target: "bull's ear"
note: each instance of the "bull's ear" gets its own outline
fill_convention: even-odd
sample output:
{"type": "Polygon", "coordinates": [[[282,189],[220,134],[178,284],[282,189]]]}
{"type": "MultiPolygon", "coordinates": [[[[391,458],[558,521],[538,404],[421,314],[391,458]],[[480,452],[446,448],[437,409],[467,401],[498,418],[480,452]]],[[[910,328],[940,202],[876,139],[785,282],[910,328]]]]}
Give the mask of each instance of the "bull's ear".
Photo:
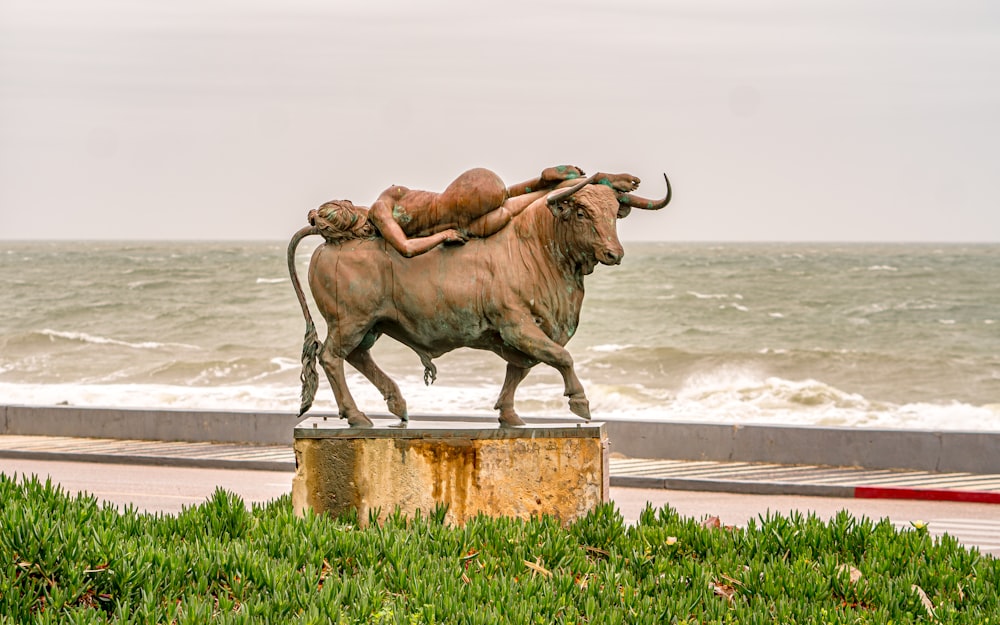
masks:
{"type": "Polygon", "coordinates": [[[631,213],[632,207],[625,203],[620,203],[617,215],[617,219],[622,219],[626,217],[631,213]]]}

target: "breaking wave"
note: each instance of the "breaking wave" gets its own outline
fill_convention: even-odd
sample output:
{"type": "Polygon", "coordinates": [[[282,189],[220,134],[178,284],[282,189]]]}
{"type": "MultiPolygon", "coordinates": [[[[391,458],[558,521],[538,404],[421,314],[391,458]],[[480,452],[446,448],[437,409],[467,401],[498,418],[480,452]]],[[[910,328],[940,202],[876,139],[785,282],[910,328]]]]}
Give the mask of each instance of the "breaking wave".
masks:
{"type": "Polygon", "coordinates": [[[59,339],[99,345],[111,345],[127,347],[135,349],[147,349],[176,348],[195,350],[201,349],[197,346],[181,343],[165,343],[149,341],[137,342],[129,342],[101,336],[96,336],[81,332],[65,332],[48,329],[44,329],[37,333],[52,340],[59,339]]]}

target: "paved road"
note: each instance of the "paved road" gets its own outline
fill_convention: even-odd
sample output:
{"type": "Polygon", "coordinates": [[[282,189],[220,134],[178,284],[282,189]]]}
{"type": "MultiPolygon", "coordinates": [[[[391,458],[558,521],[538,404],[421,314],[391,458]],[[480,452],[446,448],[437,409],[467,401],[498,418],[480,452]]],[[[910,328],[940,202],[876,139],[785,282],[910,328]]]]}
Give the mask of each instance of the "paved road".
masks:
{"type": "Polygon", "coordinates": [[[291,491],[292,472],[222,469],[76,462],[26,460],[2,458],[0,462],[0,472],[8,474],[48,476],[69,492],[88,492],[100,500],[120,506],[130,504],[142,511],[176,513],[184,507],[202,503],[218,486],[239,495],[247,502],[266,502],[291,491]]]}
{"type": "MultiPolygon", "coordinates": [[[[1000,506],[994,504],[792,496],[735,494],[654,489],[611,488],[611,496],[627,521],[635,521],[648,501],[657,509],[668,503],[682,515],[699,519],[716,515],[724,525],[744,526],[748,520],[772,511],[785,514],[791,511],[814,512],[823,518],[830,518],[843,508],[855,515],[879,519],[887,517],[900,527],[907,527],[910,522],[920,520],[928,523],[930,531],[936,534],[949,533],[967,545],[978,547],[982,552],[1000,556],[1000,506]]],[[[247,502],[266,502],[290,491],[292,473],[288,471],[259,471],[27,460],[0,458],[0,473],[47,476],[70,492],[89,492],[101,500],[120,506],[130,504],[143,511],[176,513],[186,506],[202,503],[218,486],[237,494],[247,502]]]]}

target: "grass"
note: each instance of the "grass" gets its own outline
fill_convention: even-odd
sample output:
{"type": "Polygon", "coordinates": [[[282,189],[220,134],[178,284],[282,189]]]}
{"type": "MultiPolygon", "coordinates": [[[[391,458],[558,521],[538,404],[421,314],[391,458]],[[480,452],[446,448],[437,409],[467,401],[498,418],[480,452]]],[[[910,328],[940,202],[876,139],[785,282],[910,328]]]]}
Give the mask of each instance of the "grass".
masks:
{"type": "Polygon", "coordinates": [[[814,516],[765,516],[741,529],[681,517],[669,507],[644,510],[638,523],[629,527],[612,505],[604,506],[565,529],[551,517],[524,521],[477,517],[461,528],[444,525],[442,510],[410,521],[398,515],[361,529],[354,518],[294,517],[288,497],[249,508],[236,496],[220,490],[202,504],[175,515],[152,515],[100,505],[91,496],[71,496],[49,482],[0,475],[0,622],[21,623],[606,623],[971,623],[1000,623],[1000,560],[963,548],[952,537],[934,538],[923,527],[897,531],[888,520],[856,519],[843,511],[827,523],[814,516]]]}

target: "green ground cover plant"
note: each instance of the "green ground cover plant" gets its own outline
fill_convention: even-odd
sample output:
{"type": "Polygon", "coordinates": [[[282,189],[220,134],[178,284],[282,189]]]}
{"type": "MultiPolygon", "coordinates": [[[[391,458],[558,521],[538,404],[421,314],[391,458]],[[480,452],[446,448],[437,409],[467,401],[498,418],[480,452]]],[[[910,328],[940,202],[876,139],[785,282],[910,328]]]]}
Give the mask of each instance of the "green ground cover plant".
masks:
{"type": "Polygon", "coordinates": [[[855,518],[844,512],[827,522],[813,516],[765,516],[743,528],[720,527],[716,519],[684,519],[669,507],[645,510],[637,524],[628,526],[610,504],[565,528],[551,517],[526,521],[478,517],[463,527],[445,526],[443,511],[411,519],[392,514],[385,523],[361,527],[356,518],[295,517],[288,497],[248,508],[238,497],[220,490],[202,504],[175,515],[150,515],[100,504],[91,496],[71,496],[50,482],[0,475],[0,621],[7,623],[629,623],[838,623],[849,624],[955,623],[1000,624],[1000,560],[963,548],[952,537],[934,538],[921,526],[898,531],[889,522],[855,518]]]}

